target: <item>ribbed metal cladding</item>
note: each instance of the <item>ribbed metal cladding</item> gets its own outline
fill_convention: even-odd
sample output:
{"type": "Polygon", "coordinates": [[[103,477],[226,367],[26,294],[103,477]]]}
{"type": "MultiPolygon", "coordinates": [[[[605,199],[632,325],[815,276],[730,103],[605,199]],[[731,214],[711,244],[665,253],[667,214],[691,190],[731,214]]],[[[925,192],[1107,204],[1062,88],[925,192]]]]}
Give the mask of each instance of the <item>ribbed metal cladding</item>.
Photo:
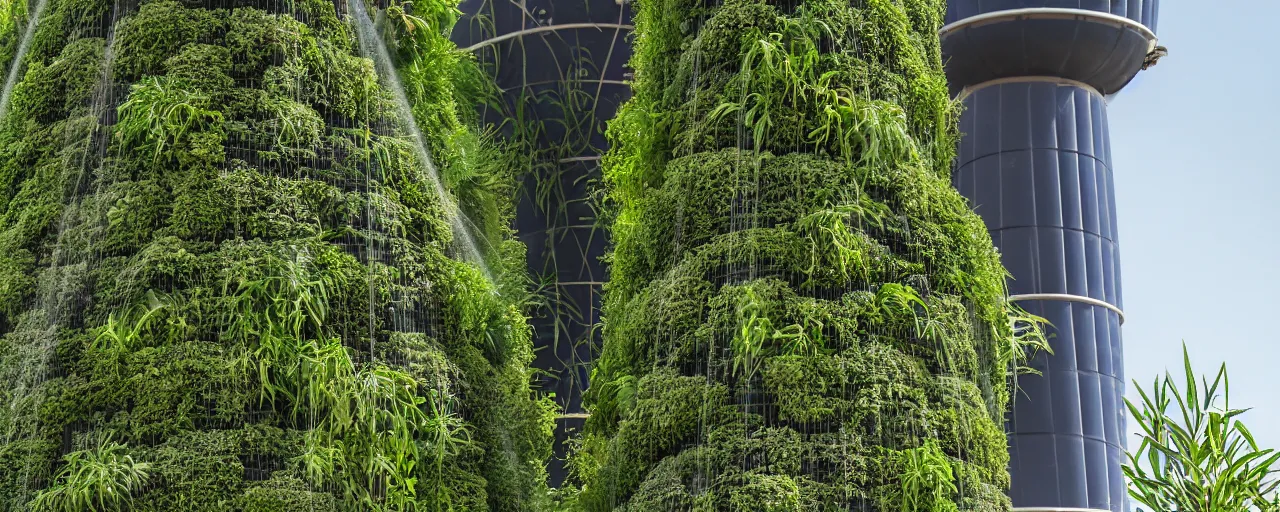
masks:
{"type": "Polygon", "coordinates": [[[1125,426],[1120,255],[1116,206],[1105,94],[1115,94],[1143,67],[1145,55],[1156,48],[1152,33],[1157,20],[1158,0],[955,0],[950,3],[942,38],[952,91],[963,97],[962,134],[953,181],[986,223],[1010,273],[1009,292],[1028,311],[1048,319],[1054,354],[1039,353],[1030,365],[1043,375],[1023,375],[1006,425],[1010,449],[1011,497],[1016,510],[1072,509],[1127,511],[1126,487],[1121,468],[1125,446],[1125,426]],[[1014,52],[1008,46],[1011,41],[1022,42],[1014,52]]]}
{"type": "Polygon", "coordinates": [[[460,47],[472,51],[494,79],[500,91],[499,106],[480,106],[485,121],[504,128],[505,135],[514,136],[520,129],[536,160],[533,173],[522,177],[515,226],[519,237],[526,245],[529,272],[550,285],[548,308],[538,312],[532,320],[535,331],[535,368],[544,372],[537,383],[544,392],[554,393],[563,413],[557,423],[556,459],[548,464],[552,486],[561,483],[566,473],[560,463],[566,451],[565,441],[583,424],[582,396],[600,340],[595,330],[605,275],[601,260],[606,248],[605,232],[595,222],[597,212],[592,197],[598,187],[600,157],[606,151],[605,124],[630,95],[625,65],[630,58],[631,9],[628,2],[611,0],[465,0],[459,7],[463,14],[451,37],[460,47]]]}
{"type": "MultiPolygon", "coordinates": [[[[1008,283],[1010,295],[1053,293],[1093,298],[1122,309],[1114,193],[1105,105],[1102,96],[1083,87],[1041,82],[995,84],[978,90],[968,97],[961,122],[963,137],[954,183],[984,219],[1013,279],[1008,283]]],[[[1124,447],[1122,402],[1124,383],[1119,314],[1105,307],[1074,302],[1034,300],[1020,303],[1026,310],[1050,320],[1054,355],[1040,354],[1031,365],[1044,375],[1022,377],[1008,424],[1014,506],[1087,508],[1123,511],[1125,490],[1120,465],[1124,447]]]]}

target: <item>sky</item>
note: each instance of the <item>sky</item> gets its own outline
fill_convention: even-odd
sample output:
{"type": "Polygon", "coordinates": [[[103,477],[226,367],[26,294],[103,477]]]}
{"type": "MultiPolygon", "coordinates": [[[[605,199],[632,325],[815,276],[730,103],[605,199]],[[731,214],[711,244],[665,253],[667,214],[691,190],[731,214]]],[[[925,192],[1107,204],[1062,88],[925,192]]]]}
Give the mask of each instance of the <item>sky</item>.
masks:
{"type": "MultiPolygon", "coordinates": [[[[1181,376],[1181,342],[1185,341],[1197,373],[1213,373],[1225,361],[1230,377],[1232,407],[1254,407],[1244,420],[1263,446],[1280,449],[1280,335],[1271,324],[1280,318],[1280,226],[1280,157],[1280,53],[1275,42],[1280,5],[1278,0],[1162,0],[1157,34],[1170,54],[1136,79],[1109,104],[1109,115],[1114,169],[1126,323],[1123,328],[1129,398],[1137,401],[1132,379],[1149,388],[1154,378],[1168,369],[1181,376]]],[[[1138,448],[1134,437],[1129,437],[1130,449],[1138,448]]]]}

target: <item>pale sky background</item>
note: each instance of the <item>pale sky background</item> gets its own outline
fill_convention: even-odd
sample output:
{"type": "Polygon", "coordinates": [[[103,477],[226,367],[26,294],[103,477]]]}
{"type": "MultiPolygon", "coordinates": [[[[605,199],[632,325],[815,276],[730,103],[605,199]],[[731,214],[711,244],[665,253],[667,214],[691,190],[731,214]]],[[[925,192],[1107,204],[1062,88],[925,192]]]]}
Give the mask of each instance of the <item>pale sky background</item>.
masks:
{"type": "MultiPolygon", "coordinates": [[[[1109,113],[1118,213],[1124,301],[1127,319],[1123,329],[1129,398],[1138,400],[1131,381],[1136,378],[1145,388],[1167,368],[1181,375],[1181,340],[1185,340],[1198,373],[1211,373],[1225,360],[1231,380],[1232,407],[1255,407],[1245,421],[1262,445],[1280,450],[1280,336],[1274,324],[1280,319],[1280,257],[1280,156],[1280,47],[1276,42],[1280,0],[1162,0],[1158,28],[1159,40],[1171,53],[1112,100],[1109,113]]],[[[1131,435],[1130,449],[1138,448],[1131,435]]]]}

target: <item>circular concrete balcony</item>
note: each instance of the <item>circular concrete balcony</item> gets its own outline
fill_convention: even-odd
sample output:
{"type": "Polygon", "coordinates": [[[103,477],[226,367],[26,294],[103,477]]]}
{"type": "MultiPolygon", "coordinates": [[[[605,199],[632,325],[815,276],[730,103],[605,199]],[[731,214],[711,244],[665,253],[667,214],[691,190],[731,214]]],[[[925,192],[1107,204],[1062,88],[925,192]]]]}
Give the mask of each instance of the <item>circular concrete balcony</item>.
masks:
{"type": "Polygon", "coordinates": [[[964,90],[1001,80],[1031,77],[1052,77],[1085,84],[1103,95],[1112,95],[1124,87],[1149,62],[1147,57],[1157,50],[1155,34],[1147,26],[1128,18],[1100,11],[1081,9],[1037,7],[987,12],[953,22],[940,29],[945,67],[953,94],[961,94],[964,90]]]}

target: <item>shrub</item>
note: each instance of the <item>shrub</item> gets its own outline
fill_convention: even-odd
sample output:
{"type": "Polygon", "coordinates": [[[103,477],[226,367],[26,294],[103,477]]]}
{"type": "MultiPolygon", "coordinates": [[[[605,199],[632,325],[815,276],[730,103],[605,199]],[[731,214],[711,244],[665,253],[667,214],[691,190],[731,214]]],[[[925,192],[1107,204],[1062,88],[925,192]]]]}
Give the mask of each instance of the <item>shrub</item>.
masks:
{"type": "MultiPolygon", "coordinates": [[[[530,390],[532,350],[524,309],[524,246],[511,236],[511,176],[500,149],[461,120],[452,94],[458,59],[447,36],[453,5],[415,5],[415,12],[430,13],[432,51],[406,52],[398,63],[421,124],[448,128],[425,133],[426,143],[461,179],[452,183],[485,218],[474,223],[492,272],[454,258],[450,213],[429,183],[368,56],[358,55],[349,18],[340,18],[333,2],[310,0],[271,4],[273,11],[203,2],[145,0],[123,19],[100,0],[49,0],[53,16],[14,94],[15,107],[0,129],[0,376],[10,385],[1,390],[0,509],[183,511],[290,510],[524,510],[543,490],[543,462],[550,454],[554,409],[530,390]],[[62,455],[66,436],[128,443],[62,455]],[[82,35],[111,22],[112,46],[82,35]]],[[[0,13],[0,53],[9,45],[0,13]]]]}
{"type": "Polygon", "coordinates": [[[149,151],[155,160],[159,160],[168,146],[180,143],[188,132],[219,128],[223,120],[221,112],[209,109],[211,100],[207,95],[194,91],[189,84],[179,79],[164,76],[149,78],[131,87],[129,98],[119,107],[120,119],[116,128],[124,145],[149,151]]]}

